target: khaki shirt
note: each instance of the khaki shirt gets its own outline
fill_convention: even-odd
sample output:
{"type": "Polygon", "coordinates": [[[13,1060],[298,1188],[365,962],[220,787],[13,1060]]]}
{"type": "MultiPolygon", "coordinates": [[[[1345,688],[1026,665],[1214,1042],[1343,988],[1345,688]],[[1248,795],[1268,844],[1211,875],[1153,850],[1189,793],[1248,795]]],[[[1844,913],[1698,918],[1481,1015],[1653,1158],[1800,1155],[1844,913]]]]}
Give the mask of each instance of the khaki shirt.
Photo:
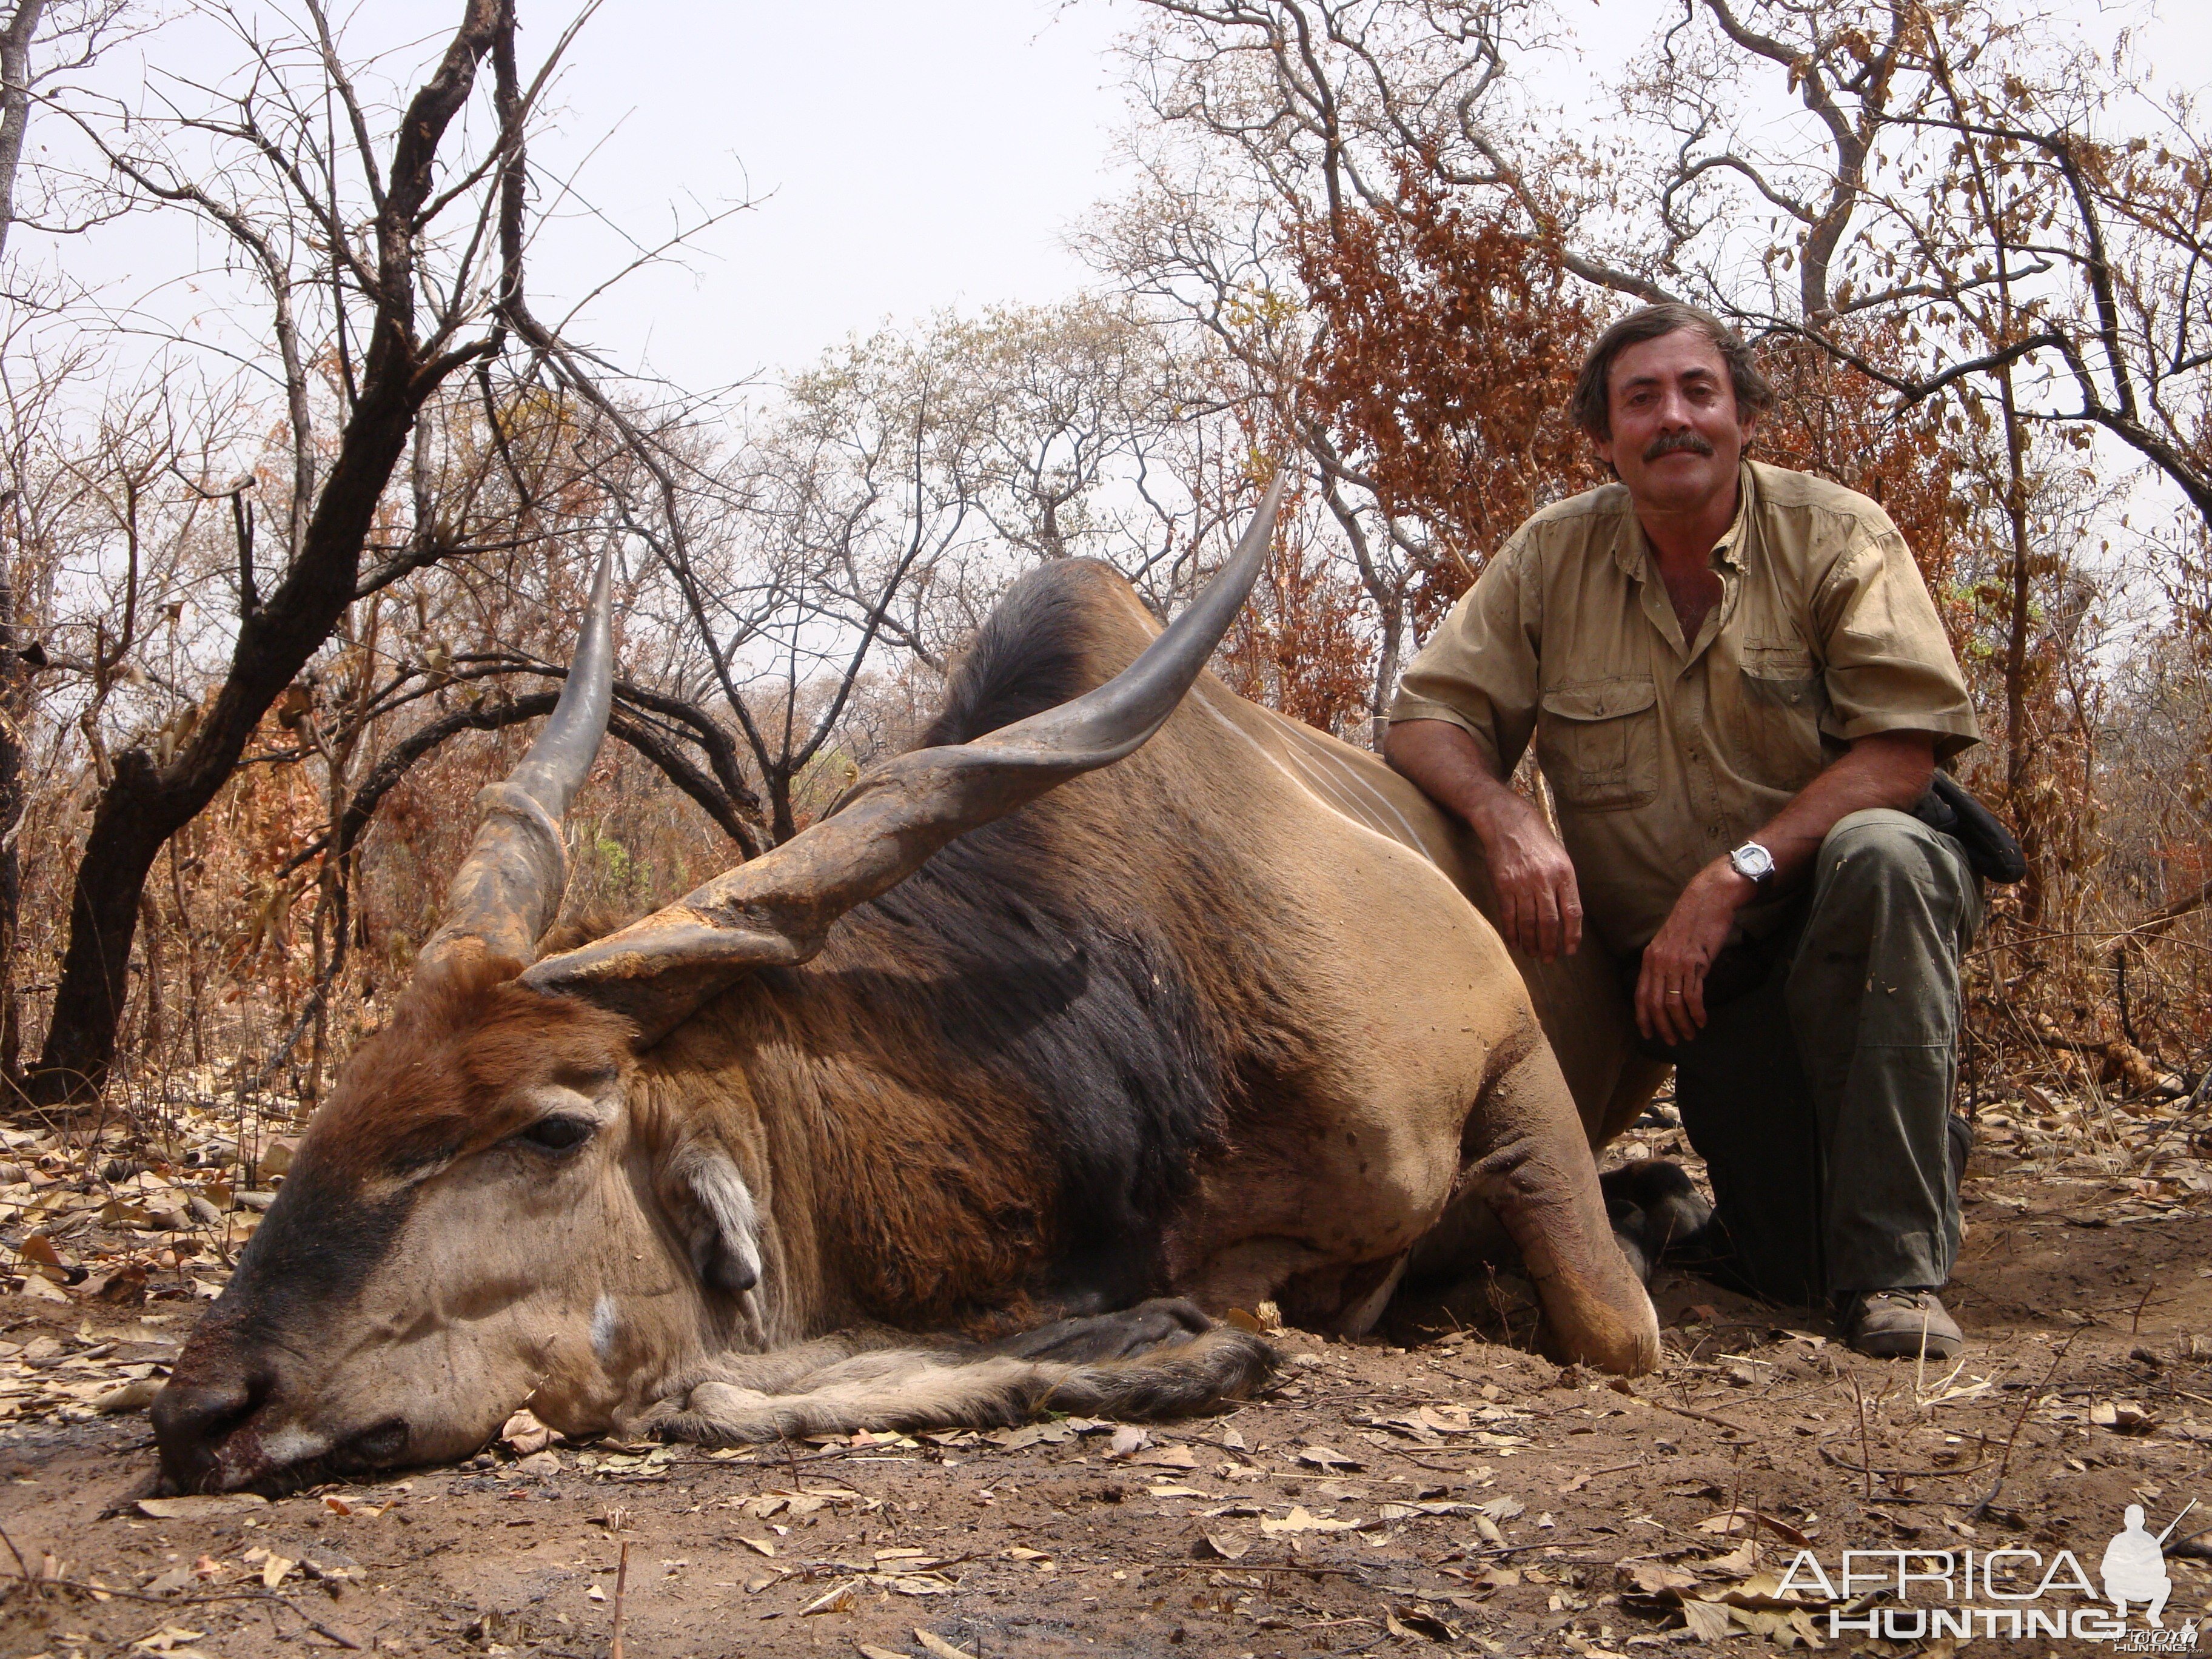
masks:
{"type": "MultiPolygon", "coordinates": [[[[1471,733],[1504,777],[1534,738],[1591,926],[1615,952],[1648,944],[1695,872],[1754,834],[1854,738],[1900,729],[1935,733],[1939,760],[1980,740],[1965,683],[1911,553],[1884,511],[1870,499],[1815,477],[1746,461],[1735,520],[1712,555],[1723,596],[1688,645],[1624,486],[1609,483],[1538,513],[1508,542],[1407,669],[1390,718],[1446,720],[1471,733]]],[[[1741,926],[1756,936],[1779,919],[1771,900],[1746,910],[1741,926]]]]}

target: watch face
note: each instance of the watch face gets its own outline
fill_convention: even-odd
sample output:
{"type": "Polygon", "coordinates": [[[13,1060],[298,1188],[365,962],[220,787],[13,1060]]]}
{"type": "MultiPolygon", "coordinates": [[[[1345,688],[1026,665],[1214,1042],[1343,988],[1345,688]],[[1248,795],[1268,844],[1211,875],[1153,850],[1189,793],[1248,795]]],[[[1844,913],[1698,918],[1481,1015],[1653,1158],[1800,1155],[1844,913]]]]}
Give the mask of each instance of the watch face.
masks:
{"type": "Polygon", "coordinates": [[[1755,842],[1737,848],[1730,855],[1731,864],[1739,873],[1755,882],[1762,881],[1771,874],[1775,866],[1771,853],[1755,842]]]}

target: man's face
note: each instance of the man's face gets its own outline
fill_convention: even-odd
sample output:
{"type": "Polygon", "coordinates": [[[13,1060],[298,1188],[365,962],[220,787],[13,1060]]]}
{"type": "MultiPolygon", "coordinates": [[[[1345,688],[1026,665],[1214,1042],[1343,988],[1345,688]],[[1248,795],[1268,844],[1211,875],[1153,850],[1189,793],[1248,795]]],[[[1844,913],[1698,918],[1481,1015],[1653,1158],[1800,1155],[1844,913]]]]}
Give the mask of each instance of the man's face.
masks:
{"type": "Polygon", "coordinates": [[[1717,348],[1698,331],[1683,329],[1626,348],[1611,364],[1607,382],[1611,435],[1592,441],[1599,454],[1612,465],[1638,506],[1668,512],[1694,512],[1725,492],[1732,501],[1741,451],[1752,431],[1755,413],[1739,414],[1726,364],[1717,348]]]}

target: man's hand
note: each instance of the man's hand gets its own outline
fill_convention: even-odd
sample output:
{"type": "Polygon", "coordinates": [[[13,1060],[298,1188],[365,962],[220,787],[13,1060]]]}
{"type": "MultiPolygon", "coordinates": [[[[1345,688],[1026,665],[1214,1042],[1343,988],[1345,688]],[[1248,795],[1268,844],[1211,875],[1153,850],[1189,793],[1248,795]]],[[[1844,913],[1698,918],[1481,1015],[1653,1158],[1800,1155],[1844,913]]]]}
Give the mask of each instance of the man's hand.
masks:
{"type": "Polygon", "coordinates": [[[1739,873],[1723,859],[1705,867],[1688,884],[1644,952],[1634,1001],[1638,1027],[1646,1038],[1674,1045],[1689,1042],[1708,1022],[1703,993],[1707,971],[1727,940],[1738,912],[1755,896],[1758,885],[1739,873]]]}
{"type": "Polygon", "coordinates": [[[1499,904],[1501,931],[1510,945],[1547,962],[1576,952],[1582,937],[1583,911],[1576,875],[1570,857],[1536,806],[1510,789],[1484,801],[1480,815],[1469,820],[1483,845],[1499,904]]]}
{"type": "Polygon", "coordinates": [[[1578,949],[1583,911],[1571,861],[1540,811],[1494,773],[1486,752],[1466,731],[1445,720],[1419,720],[1392,723],[1386,739],[1385,759],[1439,805],[1469,823],[1484,848],[1499,906],[1500,931],[1510,945],[1547,962],[1578,949]]]}
{"type": "MultiPolygon", "coordinates": [[[[1852,812],[1875,806],[1908,811],[1929,786],[1936,739],[1931,733],[1901,730],[1862,737],[1808,784],[1753,836],[1772,855],[1777,870],[1766,884],[1777,892],[1788,891],[1809,873],[1823,841],[1838,823],[1852,812]]],[[[1689,883],[1645,951],[1635,999],[1638,1025],[1646,1036],[1672,1044],[1687,1041],[1707,1023],[1702,989],[1711,963],[1725,944],[1737,912],[1756,897],[1760,889],[1722,858],[1702,869],[1689,883]]]]}

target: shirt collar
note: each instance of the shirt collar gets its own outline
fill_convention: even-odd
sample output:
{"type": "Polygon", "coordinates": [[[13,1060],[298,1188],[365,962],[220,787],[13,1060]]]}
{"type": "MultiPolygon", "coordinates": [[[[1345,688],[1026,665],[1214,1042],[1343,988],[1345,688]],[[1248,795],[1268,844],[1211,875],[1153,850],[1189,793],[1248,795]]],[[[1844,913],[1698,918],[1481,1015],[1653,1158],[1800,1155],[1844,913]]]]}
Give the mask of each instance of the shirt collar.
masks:
{"type": "MultiPolygon", "coordinates": [[[[1731,524],[1714,548],[1713,556],[1717,562],[1737,572],[1741,569],[1743,551],[1749,532],[1756,483],[1750,460],[1740,461],[1738,503],[1731,524]]],[[[1650,545],[1625,487],[1621,499],[1621,516],[1613,552],[1617,564],[1626,575],[1641,580],[1646,574],[1650,545]]]]}

